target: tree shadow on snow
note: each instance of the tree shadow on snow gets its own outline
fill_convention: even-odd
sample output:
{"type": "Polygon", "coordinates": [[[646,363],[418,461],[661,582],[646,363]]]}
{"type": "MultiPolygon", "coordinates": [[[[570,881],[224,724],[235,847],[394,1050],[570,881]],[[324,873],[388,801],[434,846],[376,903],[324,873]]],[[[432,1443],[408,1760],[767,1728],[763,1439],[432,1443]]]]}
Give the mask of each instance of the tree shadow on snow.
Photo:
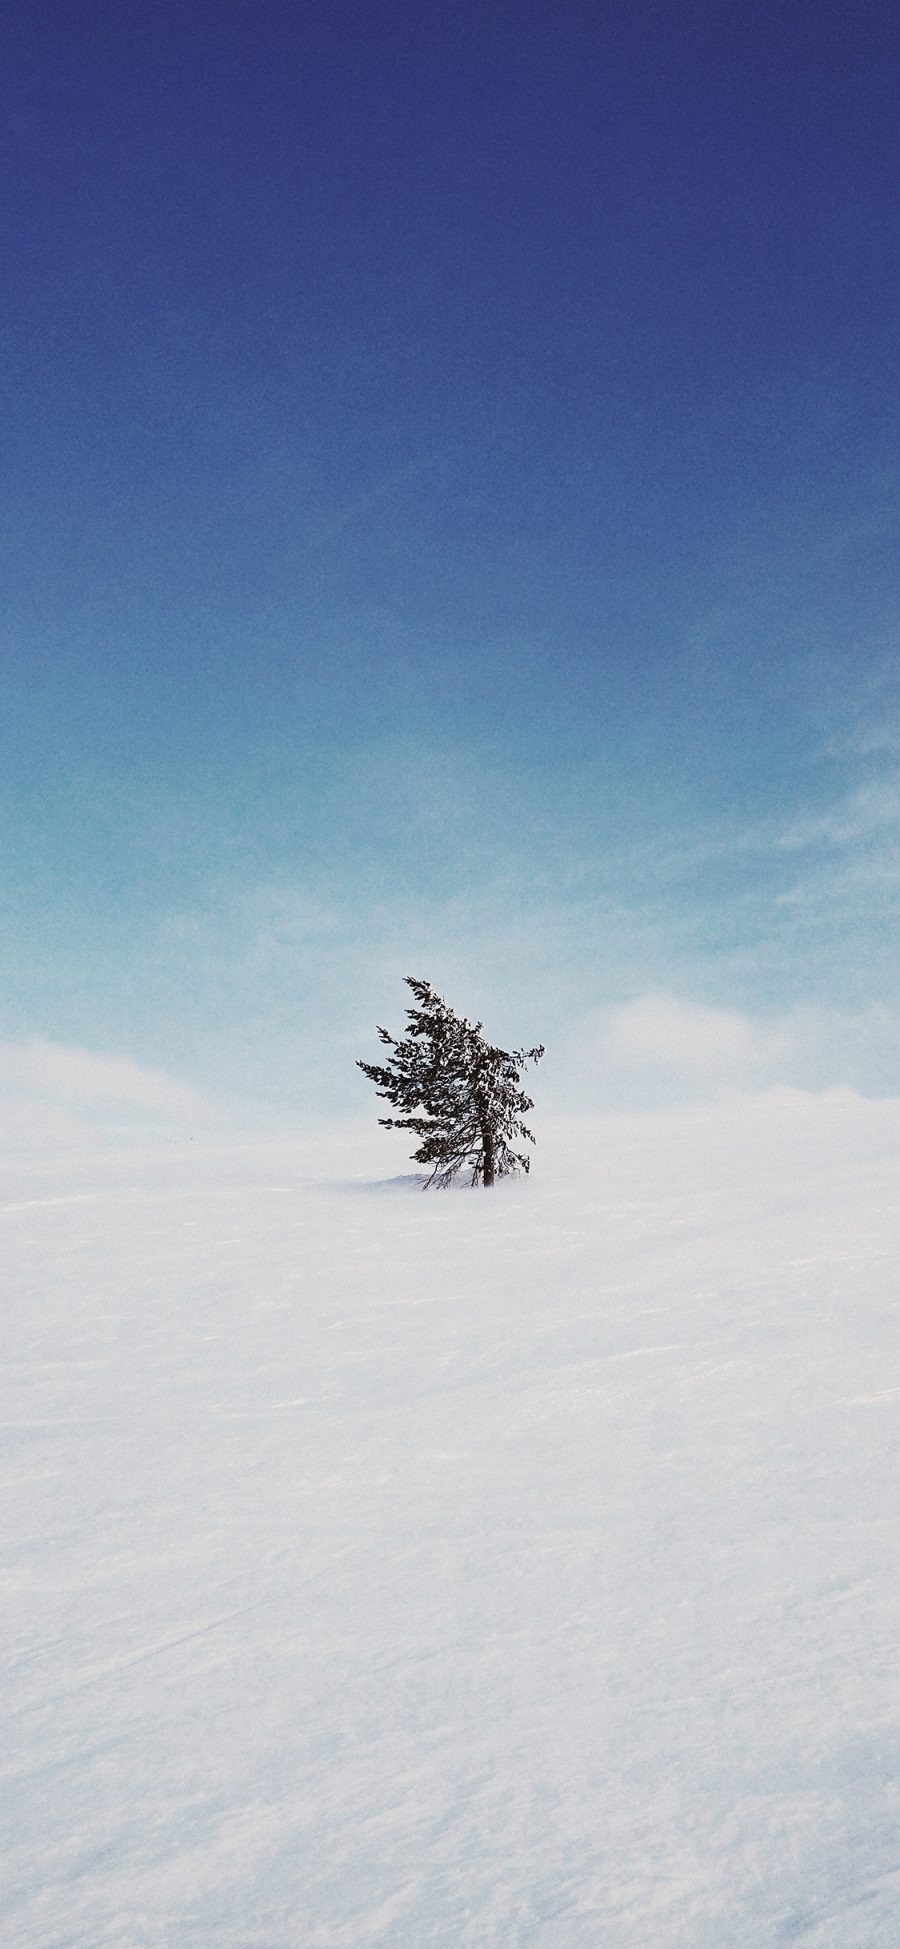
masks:
{"type": "Polygon", "coordinates": [[[426,1184],[428,1174],[422,1173],[400,1175],[381,1179],[348,1179],[331,1181],[326,1188],[343,1192],[368,1193],[387,1193],[420,1192],[426,1184]]]}
{"type": "MultiPolygon", "coordinates": [[[[429,1183],[428,1172],[419,1172],[378,1179],[350,1179],[332,1180],[322,1188],[343,1192],[389,1194],[414,1192],[420,1194],[429,1183]]],[[[473,1190],[470,1174],[461,1171],[449,1185],[431,1187],[434,1196],[473,1190]]]]}

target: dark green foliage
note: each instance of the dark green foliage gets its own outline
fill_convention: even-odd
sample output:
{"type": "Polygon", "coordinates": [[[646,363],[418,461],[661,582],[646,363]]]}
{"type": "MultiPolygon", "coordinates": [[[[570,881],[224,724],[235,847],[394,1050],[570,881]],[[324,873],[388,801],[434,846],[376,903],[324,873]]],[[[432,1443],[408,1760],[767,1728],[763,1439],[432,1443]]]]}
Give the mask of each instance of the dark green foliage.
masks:
{"type": "Polygon", "coordinates": [[[378,1119],[384,1127],[410,1129],[421,1142],[413,1158],[432,1167],[427,1184],[448,1185],[463,1165],[472,1171],[472,1184],[492,1185],[498,1177],[529,1170],[529,1157],[511,1146],[522,1139],[535,1142],[521,1118],[532,1108],[532,1101],[519,1086],[525,1062],[538,1062],[544,1053],[543,1046],[509,1052],[488,1044],[481,1033],[482,1023],[472,1024],[454,1013],[428,982],[411,977],[405,979],[418,1005],[407,1010],[408,1034],[400,1042],[379,1026],[377,1035],[392,1053],[384,1067],[362,1061],[357,1064],[376,1085],[378,1095],[405,1114],[378,1119]]]}

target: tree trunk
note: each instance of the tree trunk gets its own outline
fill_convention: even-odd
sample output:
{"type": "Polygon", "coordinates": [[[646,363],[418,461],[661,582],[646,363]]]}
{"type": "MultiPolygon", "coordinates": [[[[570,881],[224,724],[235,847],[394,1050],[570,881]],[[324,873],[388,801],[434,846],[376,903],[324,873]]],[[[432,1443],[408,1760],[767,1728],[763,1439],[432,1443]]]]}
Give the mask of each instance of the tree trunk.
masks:
{"type": "Polygon", "coordinates": [[[483,1125],[482,1130],[483,1162],[483,1186],[487,1188],[493,1186],[495,1181],[493,1134],[489,1127],[483,1125]]]}

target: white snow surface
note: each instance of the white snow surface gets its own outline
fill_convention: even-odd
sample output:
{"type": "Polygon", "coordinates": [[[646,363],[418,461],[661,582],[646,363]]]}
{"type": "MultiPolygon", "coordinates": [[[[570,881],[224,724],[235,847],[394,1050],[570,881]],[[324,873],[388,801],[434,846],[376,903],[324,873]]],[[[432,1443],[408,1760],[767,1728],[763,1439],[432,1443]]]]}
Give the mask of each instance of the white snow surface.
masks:
{"type": "Polygon", "coordinates": [[[3,1176],[3,1564],[2,1941],[21,1949],[594,1949],[893,1949],[900,1938],[900,1346],[897,1263],[900,1103],[781,1094],[661,1117],[592,1119],[543,1133],[532,1177],[485,1191],[422,1192],[377,1129],[366,1137],[368,1161],[303,1142],[6,1159],[3,1176]]]}

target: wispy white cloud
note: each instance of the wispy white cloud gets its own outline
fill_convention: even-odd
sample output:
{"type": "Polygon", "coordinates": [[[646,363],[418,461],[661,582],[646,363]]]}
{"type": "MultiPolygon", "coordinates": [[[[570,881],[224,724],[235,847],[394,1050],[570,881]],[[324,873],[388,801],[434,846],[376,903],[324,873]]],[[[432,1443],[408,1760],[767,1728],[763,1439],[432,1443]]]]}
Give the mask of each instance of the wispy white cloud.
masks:
{"type": "Polygon", "coordinates": [[[900,715],[891,711],[882,715],[860,720],[848,730],[830,739],[823,752],[826,757],[854,757],[865,758],[900,752],[900,715]]]}
{"type": "Polygon", "coordinates": [[[896,840],[877,849],[822,860],[774,896],[773,905],[776,912],[802,922],[833,930],[838,924],[884,913],[888,905],[893,906],[900,891],[900,841],[896,840]]]}
{"type": "Polygon", "coordinates": [[[209,1121],[215,1113],[209,1101],[198,1092],[157,1069],[145,1067],[130,1059],[33,1037],[20,1042],[0,1042],[0,1139],[5,1146],[47,1142],[76,1143],[123,1125],[181,1126],[209,1121]]]}
{"type": "Polygon", "coordinates": [[[780,835],[777,844],[782,850],[798,850],[820,844],[842,847],[865,841],[900,824],[900,775],[887,779],[865,783],[834,802],[830,807],[799,818],[780,835]]]}
{"type": "Polygon", "coordinates": [[[783,1023],[766,1024],[736,1010],[704,1006],[668,993],[648,993],[607,1011],[603,1023],[601,1040],[604,1058],[616,1069],[651,1068],[681,1075],[734,1078],[760,1068],[773,1069],[791,1051],[792,1031],[783,1023]]]}
{"type": "Polygon", "coordinates": [[[582,1019],[568,1033],[562,1054],[564,1067],[580,1073],[579,1099],[615,1107],[645,1107],[709,1099],[728,1091],[752,1092],[780,1087],[817,1091],[851,1086],[874,1095],[883,1093],[885,1076],[895,1077],[900,1059],[900,1016],[880,1004],[855,1012],[806,1007],[770,1016],[702,1004],[671,992],[651,991],[582,1019]]]}

